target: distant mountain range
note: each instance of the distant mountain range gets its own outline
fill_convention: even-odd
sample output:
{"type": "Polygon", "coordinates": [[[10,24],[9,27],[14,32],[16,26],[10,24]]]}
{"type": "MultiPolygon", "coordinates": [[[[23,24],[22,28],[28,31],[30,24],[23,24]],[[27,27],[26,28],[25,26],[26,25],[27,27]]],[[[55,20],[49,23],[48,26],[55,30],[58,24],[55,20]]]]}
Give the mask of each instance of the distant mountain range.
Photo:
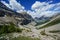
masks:
{"type": "Polygon", "coordinates": [[[37,23],[36,26],[39,25],[43,24],[49,21],[59,15],[60,15],[60,13],[56,13],[56,14],[50,17],[45,17],[44,15],[39,18],[37,17],[34,18],[36,23],[37,23]]]}

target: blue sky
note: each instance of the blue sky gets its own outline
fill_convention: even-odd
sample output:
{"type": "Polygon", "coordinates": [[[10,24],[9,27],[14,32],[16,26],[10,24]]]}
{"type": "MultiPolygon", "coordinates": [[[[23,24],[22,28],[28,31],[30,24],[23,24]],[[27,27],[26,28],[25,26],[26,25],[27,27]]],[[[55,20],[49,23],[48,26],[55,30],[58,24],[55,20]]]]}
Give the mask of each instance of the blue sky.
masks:
{"type": "Polygon", "coordinates": [[[13,10],[16,10],[16,12],[23,12],[24,11],[31,15],[33,18],[36,17],[40,17],[44,15],[46,17],[50,17],[56,14],[56,13],[60,13],[60,0],[1,0],[2,4],[3,3],[8,7],[13,10]]]}
{"type": "MultiPolygon", "coordinates": [[[[37,2],[35,1],[46,2],[44,1],[48,2],[52,0],[17,0],[18,2],[21,1],[20,2],[24,7],[25,5],[26,10],[30,9],[33,3],[37,2]]],[[[57,3],[60,2],[60,0],[55,1],[57,0],[53,0],[52,4],[53,3],[57,3]]]]}
{"type": "MultiPolygon", "coordinates": [[[[33,3],[37,2],[35,1],[45,2],[54,1],[52,2],[53,4],[56,3],[60,2],[60,0],[15,0],[25,7],[26,10],[30,10],[31,7],[33,3]]],[[[5,1],[8,3],[10,2],[7,0],[2,0],[5,1]]]]}

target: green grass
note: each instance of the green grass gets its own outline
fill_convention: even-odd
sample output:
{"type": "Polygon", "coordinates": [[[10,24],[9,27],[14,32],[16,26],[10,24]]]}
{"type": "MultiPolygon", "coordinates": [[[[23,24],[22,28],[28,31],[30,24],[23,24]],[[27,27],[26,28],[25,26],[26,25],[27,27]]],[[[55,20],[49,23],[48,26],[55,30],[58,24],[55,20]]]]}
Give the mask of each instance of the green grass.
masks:
{"type": "Polygon", "coordinates": [[[41,39],[35,38],[27,37],[21,36],[16,38],[10,39],[11,40],[39,40],[41,39]]]}
{"type": "MultiPolygon", "coordinates": [[[[9,40],[41,40],[38,38],[34,38],[22,36],[17,37],[11,38],[10,36],[9,40]]],[[[7,40],[7,39],[3,37],[3,38],[0,39],[1,40],[7,40]]]]}
{"type": "Polygon", "coordinates": [[[60,30],[53,30],[48,32],[52,33],[59,33],[60,31],[60,30]]]}
{"type": "Polygon", "coordinates": [[[60,19],[57,19],[49,23],[48,24],[38,28],[39,29],[46,28],[56,24],[60,23],[60,19]]]}
{"type": "Polygon", "coordinates": [[[11,22],[10,21],[10,25],[0,25],[0,36],[2,34],[15,32],[22,32],[22,29],[21,29],[17,27],[11,22]]]}

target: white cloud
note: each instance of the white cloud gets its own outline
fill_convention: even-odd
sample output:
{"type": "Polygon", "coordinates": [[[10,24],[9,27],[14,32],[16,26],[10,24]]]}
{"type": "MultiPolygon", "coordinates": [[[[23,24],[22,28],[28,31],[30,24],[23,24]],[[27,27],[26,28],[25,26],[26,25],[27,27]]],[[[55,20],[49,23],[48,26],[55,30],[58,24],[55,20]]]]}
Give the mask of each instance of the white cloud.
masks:
{"type": "MultiPolygon", "coordinates": [[[[39,17],[43,16],[43,15],[47,17],[47,16],[50,17],[54,15],[56,14],[54,13],[58,13],[60,10],[60,3],[53,4],[49,4],[52,2],[48,3],[50,2],[41,2],[37,1],[32,5],[31,9],[34,11],[35,11],[36,14],[40,16],[39,17]]],[[[32,15],[33,15],[33,14],[32,13],[32,15]]]]}
{"type": "Polygon", "coordinates": [[[24,7],[19,3],[15,0],[11,0],[9,1],[12,8],[18,11],[22,9],[24,9],[24,7]]]}
{"type": "Polygon", "coordinates": [[[38,16],[39,15],[34,12],[34,11],[29,10],[26,12],[34,18],[38,16]]]}
{"type": "Polygon", "coordinates": [[[48,3],[42,2],[42,3],[38,1],[36,1],[32,6],[32,8],[30,9],[36,10],[34,9],[42,8],[43,5],[48,5],[48,3]]]}
{"type": "Polygon", "coordinates": [[[24,7],[19,3],[15,0],[9,0],[9,4],[4,1],[1,2],[3,3],[8,7],[14,10],[19,11],[24,10],[24,7]]]}
{"type": "Polygon", "coordinates": [[[24,10],[18,10],[17,12],[19,13],[26,12],[28,11],[24,10]]]}
{"type": "Polygon", "coordinates": [[[12,9],[15,10],[20,13],[21,12],[25,11],[25,12],[29,13],[34,18],[34,17],[40,17],[43,16],[43,15],[47,17],[50,17],[53,16],[56,13],[60,12],[60,3],[50,4],[51,2],[54,2],[51,0],[50,2],[40,2],[40,1],[37,1],[31,6],[31,10],[29,10],[27,11],[25,10],[25,7],[21,5],[20,3],[18,3],[16,0],[9,0],[9,4],[4,1],[2,1],[8,7],[12,9]],[[32,10],[32,11],[31,11],[32,10]]]}

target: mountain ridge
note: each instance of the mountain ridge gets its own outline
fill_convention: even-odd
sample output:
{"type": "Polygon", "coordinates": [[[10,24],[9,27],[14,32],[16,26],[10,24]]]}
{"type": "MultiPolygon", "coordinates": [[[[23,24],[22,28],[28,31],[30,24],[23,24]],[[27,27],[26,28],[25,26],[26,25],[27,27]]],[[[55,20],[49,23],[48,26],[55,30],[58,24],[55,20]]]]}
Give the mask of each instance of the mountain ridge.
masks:
{"type": "MultiPolygon", "coordinates": [[[[30,15],[25,12],[21,13],[18,13],[9,8],[2,3],[0,1],[0,14],[1,18],[5,16],[6,14],[7,16],[8,17],[13,17],[14,20],[19,21],[17,23],[20,21],[22,23],[20,24],[26,25],[30,23],[33,19],[30,15]],[[26,20],[27,23],[25,23],[26,20]],[[20,18],[21,20],[19,20],[20,18]],[[19,19],[18,20],[18,18],[19,18],[19,19]],[[21,18],[22,18],[23,19],[21,19],[21,18]]],[[[7,20],[6,17],[5,19],[7,20]]],[[[10,20],[12,21],[11,18],[10,20]]],[[[10,19],[8,19],[8,20],[9,20],[10,19]]]]}

